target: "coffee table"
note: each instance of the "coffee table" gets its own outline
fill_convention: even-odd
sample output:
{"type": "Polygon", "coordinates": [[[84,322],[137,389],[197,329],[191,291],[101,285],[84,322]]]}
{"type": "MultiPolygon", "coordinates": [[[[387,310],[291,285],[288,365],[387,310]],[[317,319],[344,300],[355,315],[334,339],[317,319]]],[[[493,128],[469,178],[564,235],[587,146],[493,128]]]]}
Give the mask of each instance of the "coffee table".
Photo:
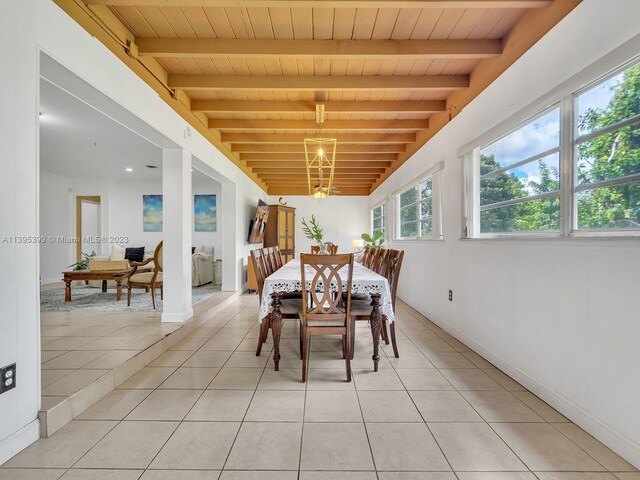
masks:
{"type": "Polygon", "coordinates": [[[122,300],[122,281],[127,279],[132,269],[128,267],[127,269],[106,271],[96,270],[89,270],[67,271],[63,272],[65,287],[65,302],[71,302],[71,284],[73,281],[84,280],[102,281],[102,292],[107,292],[107,281],[112,280],[116,282],[117,288],[117,301],[122,300]]]}

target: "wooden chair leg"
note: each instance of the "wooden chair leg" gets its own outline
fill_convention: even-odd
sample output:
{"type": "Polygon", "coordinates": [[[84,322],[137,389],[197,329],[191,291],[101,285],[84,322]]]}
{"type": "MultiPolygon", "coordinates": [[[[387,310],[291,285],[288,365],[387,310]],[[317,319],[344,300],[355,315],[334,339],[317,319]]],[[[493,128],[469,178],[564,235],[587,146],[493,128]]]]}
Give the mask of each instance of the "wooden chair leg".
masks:
{"type": "Polygon", "coordinates": [[[132,289],[130,285],[128,285],[127,303],[127,306],[130,306],[131,302],[131,291],[132,289]]]}
{"type": "Polygon", "coordinates": [[[260,356],[261,352],[262,346],[265,343],[268,336],[269,328],[269,323],[270,315],[267,315],[263,320],[261,326],[257,349],[256,352],[256,356],[260,356]]]}
{"type": "Polygon", "coordinates": [[[151,287],[151,292],[153,308],[154,310],[156,309],[155,296],[155,285],[152,284],[151,287]]]}
{"type": "Polygon", "coordinates": [[[386,321],[383,321],[382,323],[381,332],[381,336],[384,341],[386,345],[389,345],[389,335],[387,329],[387,325],[386,321]]]}
{"type": "Polygon", "coordinates": [[[163,300],[163,284],[160,285],[161,300],[163,300]]]}
{"type": "Polygon", "coordinates": [[[350,353],[351,359],[354,359],[355,351],[355,337],[356,325],[356,321],[355,319],[351,319],[350,349],[350,353]]]}
{"type": "Polygon", "coordinates": [[[399,358],[399,354],[396,340],[395,327],[395,322],[394,322],[392,323],[391,323],[389,329],[390,327],[391,340],[393,348],[395,358],[399,358]]]}
{"type": "Polygon", "coordinates": [[[347,382],[352,382],[351,363],[350,365],[352,355],[350,349],[351,340],[349,331],[351,327],[347,324],[347,334],[345,335],[344,346],[345,349],[344,354],[346,365],[347,382]]]}
{"type": "Polygon", "coordinates": [[[299,347],[300,357],[302,360],[303,342],[303,329],[302,322],[300,322],[299,327],[299,347]]]}
{"type": "Polygon", "coordinates": [[[308,342],[309,340],[306,333],[306,330],[303,331],[302,352],[302,383],[306,383],[307,375],[307,356],[308,342]]]}

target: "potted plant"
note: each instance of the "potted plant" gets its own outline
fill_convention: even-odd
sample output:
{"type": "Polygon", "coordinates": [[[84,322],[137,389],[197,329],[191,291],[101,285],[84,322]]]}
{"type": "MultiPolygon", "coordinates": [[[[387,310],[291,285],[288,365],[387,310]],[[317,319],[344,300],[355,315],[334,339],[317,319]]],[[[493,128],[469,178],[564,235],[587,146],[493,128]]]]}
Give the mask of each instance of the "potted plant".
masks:
{"type": "Polygon", "coordinates": [[[89,262],[90,258],[95,257],[97,252],[93,251],[90,253],[92,254],[82,253],[82,260],[73,264],[70,265],[66,268],[72,268],[73,266],[73,271],[86,270],[89,268],[89,262]]]}
{"type": "Polygon", "coordinates": [[[313,214],[308,224],[304,217],[302,220],[303,230],[304,235],[309,239],[315,241],[320,249],[320,254],[327,254],[323,240],[323,229],[319,225],[313,214]]]}
{"type": "Polygon", "coordinates": [[[361,237],[365,242],[365,246],[368,247],[379,248],[383,248],[384,240],[385,242],[383,231],[375,231],[372,236],[366,233],[362,233],[361,237]]]}

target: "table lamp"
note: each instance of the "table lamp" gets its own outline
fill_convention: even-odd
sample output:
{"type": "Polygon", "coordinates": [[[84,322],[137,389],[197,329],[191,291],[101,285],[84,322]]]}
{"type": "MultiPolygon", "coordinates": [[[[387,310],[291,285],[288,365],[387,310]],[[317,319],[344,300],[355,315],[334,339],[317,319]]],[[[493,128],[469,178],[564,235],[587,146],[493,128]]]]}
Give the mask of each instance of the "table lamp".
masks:
{"type": "Polygon", "coordinates": [[[352,241],[352,245],[354,249],[355,252],[358,252],[363,249],[364,245],[364,240],[360,238],[356,239],[353,239],[352,241]]]}

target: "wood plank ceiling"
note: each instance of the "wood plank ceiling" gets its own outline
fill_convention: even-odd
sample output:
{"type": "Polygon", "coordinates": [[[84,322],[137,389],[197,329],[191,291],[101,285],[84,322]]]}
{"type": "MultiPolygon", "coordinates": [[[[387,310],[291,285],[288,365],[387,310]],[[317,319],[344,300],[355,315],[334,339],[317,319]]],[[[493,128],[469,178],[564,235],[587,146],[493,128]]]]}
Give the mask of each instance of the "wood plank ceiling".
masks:
{"type": "Polygon", "coordinates": [[[102,28],[101,39],[113,50],[126,51],[128,63],[136,62],[144,68],[148,83],[159,83],[181,107],[176,109],[200,130],[208,129],[210,140],[270,194],[307,194],[303,138],[319,135],[314,115],[317,93],[324,95],[326,116],[321,133],[338,139],[334,185],[345,195],[367,195],[496,77],[573,8],[580,0],[271,0],[55,0],[90,32],[102,28]]]}

